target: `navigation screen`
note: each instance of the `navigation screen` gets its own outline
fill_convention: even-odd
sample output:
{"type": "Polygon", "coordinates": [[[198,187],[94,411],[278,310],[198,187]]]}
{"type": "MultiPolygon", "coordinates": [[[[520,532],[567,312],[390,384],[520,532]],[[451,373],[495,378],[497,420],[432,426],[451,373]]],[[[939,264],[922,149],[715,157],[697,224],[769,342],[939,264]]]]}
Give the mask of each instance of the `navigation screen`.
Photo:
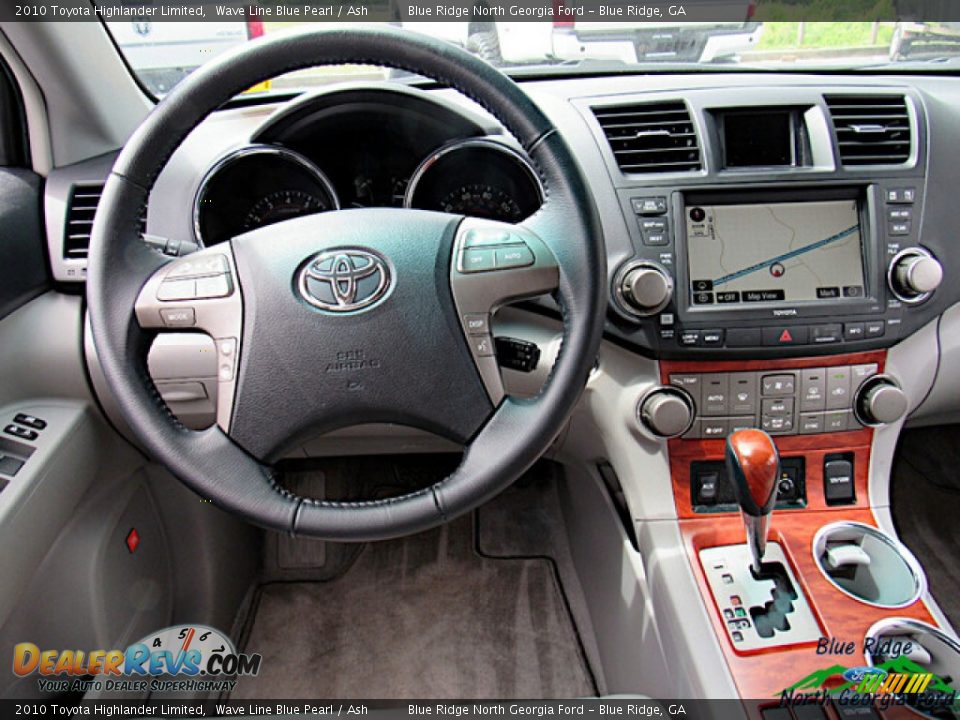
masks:
{"type": "Polygon", "coordinates": [[[687,248],[692,304],[697,307],[743,305],[761,302],[831,301],[841,298],[862,298],[865,292],[858,203],[855,199],[826,201],[729,205],[690,205],[686,206],[687,248]]]}

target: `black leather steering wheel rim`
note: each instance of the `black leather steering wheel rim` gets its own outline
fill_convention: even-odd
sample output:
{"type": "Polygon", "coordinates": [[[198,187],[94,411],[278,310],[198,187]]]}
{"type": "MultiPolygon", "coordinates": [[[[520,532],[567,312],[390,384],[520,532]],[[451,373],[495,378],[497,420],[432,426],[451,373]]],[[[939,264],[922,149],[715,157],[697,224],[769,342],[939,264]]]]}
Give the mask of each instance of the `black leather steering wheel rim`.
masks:
{"type": "Polygon", "coordinates": [[[390,538],[423,530],[465,513],[503,490],[546,451],[573,411],[597,356],[606,308],[606,263],[599,218],[583,177],[566,143],[547,118],[512,80],[482,61],[449,44],[393,28],[318,30],[259,40],[204,65],[175,88],[146,119],[123,149],[106,184],[92,233],[86,292],[92,335],[103,371],[127,422],[141,443],[183,482],[213,503],[260,526],[280,531],[335,540],[361,541],[390,538]],[[246,88],[283,73],[314,66],[346,63],[381,65],[416,73],[453,87],[488,110],[519,140],[540,172],[546,196],[542,209],[527,222],[550,246],[559,267],[559,283],[555,295],[564,315],[563,345],[543,392],[530,401],[506,397],[468,446],[461,465],[451,476],[429,488],[397,498],[355,503],[338,503],[297,497],[280,487],[271,469],[255,460],[216,426],[200,433],[183,428],[162,401],[146,370],[146,354],[153,335],[140,328],[132,308],[145,281],[169,260],[139,241],[138,216],[160,171],[185,138],[205,117],[246,88]]]}

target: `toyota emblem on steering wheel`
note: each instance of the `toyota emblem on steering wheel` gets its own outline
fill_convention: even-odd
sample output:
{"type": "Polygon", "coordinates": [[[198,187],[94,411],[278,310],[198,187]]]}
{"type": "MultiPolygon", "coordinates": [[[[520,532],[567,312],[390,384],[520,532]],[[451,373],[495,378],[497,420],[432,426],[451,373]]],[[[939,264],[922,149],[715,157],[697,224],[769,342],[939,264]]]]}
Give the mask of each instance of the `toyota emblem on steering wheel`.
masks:
{"type": "Polygon", "coordinates": [[[368,308],[386,295],[391,283],[390,271],[386,260],[370,251],[354,248],[339,248],[320,253],[312,258],[299,273],[299,290],[304,299],[312,305],[326,311],[338,313],[352,312],[368,308]]]}

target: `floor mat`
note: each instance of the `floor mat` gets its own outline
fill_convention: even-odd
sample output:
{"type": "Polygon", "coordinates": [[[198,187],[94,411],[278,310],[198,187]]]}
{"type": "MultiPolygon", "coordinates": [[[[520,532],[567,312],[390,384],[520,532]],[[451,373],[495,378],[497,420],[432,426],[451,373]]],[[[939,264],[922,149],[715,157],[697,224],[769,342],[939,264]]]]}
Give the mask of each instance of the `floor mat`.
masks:
{"type": "Polygon", "coordinates": [[[893,471],[892,488],[892,511],[899,536],[924,567],[933,596],[955,628],[960,628],[960,570],[957,559],[960,548],[960,524],[956,520],[960,507],[960,464],[935,463],[931,458],[956,456],[960,429],[954,427],[911,430],[902,436],[893,471]]]}
{"type": "Polygon", "coordinates": [[[262,586],[245,649],[264,655],[259,676],[240,680],[231,699],[288,698],[539,698],[592,696],[597,693],[552,563],[548,558],[493,559],[476,553],[472,516],[435,530],[398,541],[368,544],[347,574],[327,583],[273,583],[262,586]]]}

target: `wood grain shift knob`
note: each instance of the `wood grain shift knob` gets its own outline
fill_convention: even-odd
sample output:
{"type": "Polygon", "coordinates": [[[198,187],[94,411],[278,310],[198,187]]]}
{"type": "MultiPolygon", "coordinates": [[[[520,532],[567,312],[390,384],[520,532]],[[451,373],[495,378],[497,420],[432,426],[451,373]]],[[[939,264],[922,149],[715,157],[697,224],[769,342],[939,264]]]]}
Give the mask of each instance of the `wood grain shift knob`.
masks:
{"type": "Polygon", "coordinates": [[[726,461],[729,479],[742,511],[748,515],[756,517],[769,515],[773,510],[776,500],[777,481],[780,475],[780,463],[779,454],[771,437],[764,431],[757,429],[748,429],[735,432],[728,436],[726,443],[726,461]]]}

